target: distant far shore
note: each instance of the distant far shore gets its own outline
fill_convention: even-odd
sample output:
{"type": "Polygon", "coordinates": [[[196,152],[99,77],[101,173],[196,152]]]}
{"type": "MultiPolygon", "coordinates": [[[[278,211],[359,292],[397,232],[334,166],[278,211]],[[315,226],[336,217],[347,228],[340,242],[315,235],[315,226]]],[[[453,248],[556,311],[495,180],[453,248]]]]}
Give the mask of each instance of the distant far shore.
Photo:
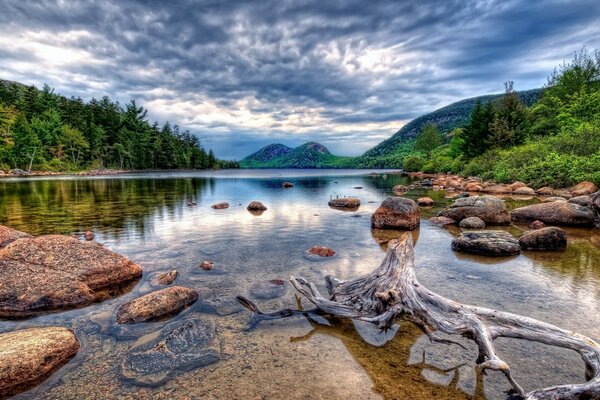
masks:
{"type": "Polygon", "coordinates": [[[18,170],[4,171],[0,170],[0,179],[5,178],[37,177],[52,176],[110,176],[133,173],[171,172],[181,172],[202,171],[206,171],[206,169],[176,169],[136,170],[114,169],[105,168],[107,169],[96,169],[72,172],[39,171],[34,170],[30,171],[18,170]]]}

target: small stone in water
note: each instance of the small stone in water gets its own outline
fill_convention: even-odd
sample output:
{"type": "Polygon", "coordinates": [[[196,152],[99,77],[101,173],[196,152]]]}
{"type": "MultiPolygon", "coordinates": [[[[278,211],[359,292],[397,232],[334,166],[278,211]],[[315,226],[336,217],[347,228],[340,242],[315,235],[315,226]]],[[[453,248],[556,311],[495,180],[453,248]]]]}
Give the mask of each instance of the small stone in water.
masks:
{"type": "Polygon", "coordinates": [[[87,231],[84,233],[84,237],[86,241],[90,241],[94,240],[95,236],[95,234],[91,231],[87,231]]]}
{"type": "Polygon", "coordinates": [[[314,246],[309,249],[309,253],[321,256],[322,257],[330,257],[336,254],[335,250],[325,246],[314,246]]]}
{"type": "Polygon", "coordinates": [[[198,266],[202,269],[208,271],[208,270],[212,270],[214,266],[214,261],[210,261],[206,260],[208,261],[204,261],[198,266]]]}

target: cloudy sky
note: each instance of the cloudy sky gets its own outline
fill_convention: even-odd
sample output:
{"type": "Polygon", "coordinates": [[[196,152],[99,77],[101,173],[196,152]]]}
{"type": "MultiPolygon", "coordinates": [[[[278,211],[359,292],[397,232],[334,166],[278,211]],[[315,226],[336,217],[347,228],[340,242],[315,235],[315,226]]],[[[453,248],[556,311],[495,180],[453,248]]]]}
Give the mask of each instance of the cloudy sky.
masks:
{"type": "Polygon", "coordinates": [[[124,103],[134,98],[148,109],[151,119],[175,122],[196,134],[222,158],[240,158],[273,141],[293,146],[311,140],[320,141],[336,154],[357,155],[386,138],[412,118],[462,98],[500,92],[505,80],[514,80],[516,89],[523,90],[542,86],[552,69],[585,45],[591,51],[600,45],[600,0],[553,1],[510,0],[506,1],[393,1],[276,0],[238,1],[82,1],[72,0],[52,1],[0,0],[0,78],[41,86],[46,82],[62,94],[87,99],[107,95],[124,103]]]}

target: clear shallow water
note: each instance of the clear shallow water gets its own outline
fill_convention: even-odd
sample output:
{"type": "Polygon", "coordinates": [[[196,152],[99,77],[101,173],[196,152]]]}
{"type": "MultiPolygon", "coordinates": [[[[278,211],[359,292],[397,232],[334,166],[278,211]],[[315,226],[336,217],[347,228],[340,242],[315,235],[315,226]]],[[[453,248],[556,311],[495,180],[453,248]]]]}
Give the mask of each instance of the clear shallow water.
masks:
{"type": "MultiPolygon", "coordinates": [[[[142,174],[101,178],[18,179],[0,181],[0,223],[36,234],[77,232],[94,229],[97,241],[141,264],[145,276],[126,294],[85,308],[16,321],[0,321],[0,331],[43,325],[72,326],[83,344],[79,355],[44,384],[20,397],[49,399],[110,398],[309,398],[389,398],[506,398],[507,383],[499,374],[491,373],[479,380],[473,369],[476,352],[474,344],[465,342],[469,352],[457,346],[433,345],[414,326],[404,323],[385,337],[368,326],[338,319],[323,325],[300,318],[263,323],[250,332],[242,331],[250,315],[232,301],[236,294],[248,295],[249,287],[257,281],[302,276],[320,285],[327,274],[348,278],[371,271],[383,260],[388,232],[371,231],[369,218],[382,200],[391,195],[391,186],[409,183],[399,175],[371,176],[369,171],[225,171],[201,173],[142,174]],[[180,374],[158,388],[141,388],[121,379],[119,366],[126,351],[142,336],[158,330],[168,322],[193,316],[210,319],[216,323],[224,358],[218,363],[180,374]],[[177,284],[208,291],[214,308],[198,302],[171,320],[122,329],[113,322],[117,306],[154,289],[150,281],[156,272],[178,269],[177,284]],[[357,195],[363,203],[357,213],[329,209],[327,201],[333,195],[357,195]],[[313,245],[328,245],[338,251],[335,257],[316,262],[305,258],[305,251],[313,245]],[[269,209],[258,217],[244,209],[252,199],[262,201],[269,209]],[[207,273],[197,267],[203,260],[214,260],[216,269],[207,273]],[[226,210],[212,210],[210,204],[227,200],[232,206],[226,210]],[[282,189],[283,181],[294,182],[294,188],[282,189]]],[[[423,209],[421,227],[415,231],[418,279],[432,290],[459,301],[529,315],[600,339],[600,231],[569,229],[569,246],[564,253],[526,253],[513,258],[485,258],[454,253],[449,245],[458,228],[448,230],[429,224],[426,219],[451,201],[444,192],[410,191],[408,197],[430,196],[437,202],[433,209],[423,209]]],[[[526,389],[583,379],[583,364],[576,354],[535,344],[499,339],[496,347],[526,389]]],[[[289,286],[284,298],[258,302],[266,311],[295,305],[294,292],[289,286]]],[[[510,208],[537,200],[506,198],[510,208]]],[[[517,235],[522,226],[504,228],[517,235]]]]}

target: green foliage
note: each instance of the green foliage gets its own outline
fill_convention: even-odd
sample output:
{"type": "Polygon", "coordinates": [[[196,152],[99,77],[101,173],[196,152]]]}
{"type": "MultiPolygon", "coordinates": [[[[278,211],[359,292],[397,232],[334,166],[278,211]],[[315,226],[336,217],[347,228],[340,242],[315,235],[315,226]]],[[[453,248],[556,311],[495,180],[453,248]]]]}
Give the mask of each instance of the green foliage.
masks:
{"type": "Polygon", "coordinates": [[[411,156],[409,157],[408,157],[404,160],[403,169],[410,172],[418,171],[422,170],[426,163],[426,161],[424,158],[417,156],[411,156]]]}
{"type": "Polygon", "coordinates": [[[106,97],[99,100],[93,99],[86,103],[80,98],[66,98],[56,94],[46,84],[42,90],[0,80],[0,163],[3,168],[15,168],[30,169],[34,166],[44,169],[65,171],[83,168],[117,167],[131,169],[214,168],[237,168],[239,163],[218,160],[211,151],[206,152],[195,135],[167,123],[161,127],[156,123],[151,125],[147,119],[147,111],[132,101],[124,107],[106,97]]]}
{"type": "Polygon", "coordinates": [[[435,124],[426,124],[421,130],[415,141],[414,149],[417,151],[422,152],[428,157],[431,153],[431,152],[442,145],[443,141],[441,136],[435,124]]]}
{"type": "Polygon", "coordinates": [[[342,157],[331,154],[325,147],[318,143],[312,142],[308,142],[294,149],[278,144],[272,144],[264,147],[258,151],[240,161],[241,168],[352,168],[356,166],[354,157],[342,157]]]}
{"type": "Polygon", "coordinates": [[[494,116],[492,121],[489,125],[489,131],[490,135],[487,139],[487,144],[491,147],[508,147],[520,144],[524,142],[527,136],[529,126],[528,115],[528,110],[525,104],[520,100],[518,96],[513,90],[513,83],[510,81],[505,83],[506,91],[505,95],[499,98],[494,107],[494,116]]]}

